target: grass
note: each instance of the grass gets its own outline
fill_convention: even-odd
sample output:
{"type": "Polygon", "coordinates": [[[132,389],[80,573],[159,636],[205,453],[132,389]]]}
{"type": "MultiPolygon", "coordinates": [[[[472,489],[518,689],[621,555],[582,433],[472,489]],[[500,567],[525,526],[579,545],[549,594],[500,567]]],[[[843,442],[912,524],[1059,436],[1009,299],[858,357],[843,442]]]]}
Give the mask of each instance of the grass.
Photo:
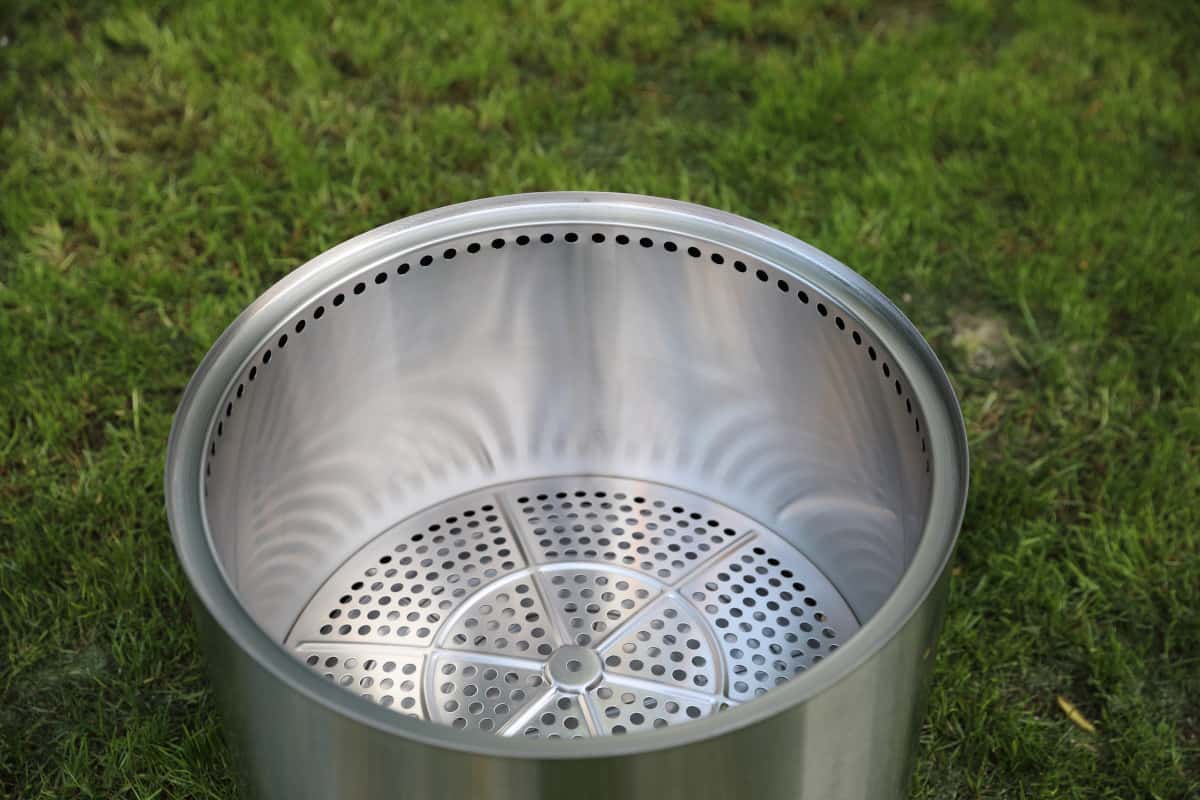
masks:
{"type": "Polygon", "coordinates": [[[429,3],[385,10],[366,3],[72,3],[23,1],[0,10],[0,716],[0,795],[21,798],[228,798],[236,795],[167,532],[161,490],[163,452],[172,412],[189,375],[215,337],[255,295],[310,256],[360,231],[408,213],[474,197],[535,189],[600,188],[686,198],[741,213],[794,233],[851,264],[902,305],[943,357],[962,399],[973,452],[971,496],[914,784],[917,798],[1200,798],[1200,69],[1200,12],[1193,3],[951,2],[945,3],[633,2],[429,3]],[[1055,704],[1062,694],[1096,725],[1094,735],[1074,726],[1055,704]]]}

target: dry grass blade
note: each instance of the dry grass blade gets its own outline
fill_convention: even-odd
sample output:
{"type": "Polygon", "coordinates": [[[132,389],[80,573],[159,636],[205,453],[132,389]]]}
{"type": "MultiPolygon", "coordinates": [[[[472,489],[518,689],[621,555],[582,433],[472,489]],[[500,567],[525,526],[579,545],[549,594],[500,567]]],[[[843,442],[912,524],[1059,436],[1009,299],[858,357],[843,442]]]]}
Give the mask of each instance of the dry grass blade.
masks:
{"type": "Polygon", "coordinates": [[[1071,702],[1061,695],[1057,695],[1057,703],[1069,720],[1081,729],[1090,734],[1096,734],[1096,728],[1071,702]]]}

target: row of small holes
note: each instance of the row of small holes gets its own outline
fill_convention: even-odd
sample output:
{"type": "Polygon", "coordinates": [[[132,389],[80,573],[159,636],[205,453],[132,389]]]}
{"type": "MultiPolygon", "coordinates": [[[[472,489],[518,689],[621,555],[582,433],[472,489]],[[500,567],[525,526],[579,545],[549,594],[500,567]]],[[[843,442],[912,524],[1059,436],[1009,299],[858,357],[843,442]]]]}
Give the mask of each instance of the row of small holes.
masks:
{"type": "MultiPolygon", "coordinates": [[[[791,288],[786,279],[778,279],[775,285],[783,293],[790,294],[791,288]]],[[[725,264],[726,259],[721,253],[713,252],[708,256],[715,265],[725,264]]],[[[771,277],[764,269],[756,269],[754,274],[760,282],[767,283],[771,277]]],[[[417,261],[423,268],[433,264],[434,256],[426,253],[417,261]]],[[[459,253],[452,246],[441,253],[444,260],[453,260],[459,253]]],[[[386,283],[389,276],[385,270],[375,274],[374,283],[380,285],[386,283]]],[[[332,306],[342,307],[346,294],[339,292],[332,297],[332,306]]],[[[410,272],[412,266],[406,261],[396,268],[396,274],[402,276],[410,272]]],[[[322,318],[325,313],[325,305],[317,305],[312,314],[314,321],[322,318]]],[[[844,333],[848,325],[841,316],[834,315],[835,326],[844,333]]],[[[514,240],[518,246],[528,245],[532,240],[528,235],[520,234],[514,240]]],[[[630,239],[625,233],[614,236],[615,243],[623,246],[630,243],[630,239]]],[[[690,245],[685,252],[694,259],[703,255],[699,248],[690,245]]],[[[749,270],[744,262],[734,259],[733,268],[741,274],[749,270]]],[[[679,249],[675,242],[667,240],[662,243],[663,249],[673,253],[679,249]]],[[[471,254],[477,254],[482,248],[478,242],[472,242],[464,248],[471,254]]],[[[807,305],[810,301],[808,293],[802,289],[795,293],[800,302],[807,305]]],[[[816,309],[823,318],[829,316],[829,310],[823,302],[817,302],[816,309]]],[[[591,235],[591,240],[598,245],[606,241],[606,235],[598,232],[591,235]]],[[[504,237],[491,240],[492,249],[502,249],[506,244],[504,237]]],[[[850,334],[854,343],[860,347],[863,343],[863,337],[856,329],[850,334]]],[[[360,281],[355,284],[352,291],[356,295],[363,294],[367,283],[360,281]]],[[[648,237],[640,237],[639,244],[644,248],[651,248],[656,243],[648,237]]],[[[542,243],[549,244],[556,240],[552,233],[543,233],[539,238],[542,243]]],[[[579,238],[578,234],[569,232],[562,237],[567,243],[576,243],[579,238]]],[[[281,351],[288,342],[288,334],[284,333],[277,340],[276,345],[281,351]]],[[[268,364],[272,357],[272,349],[266,349],[261,356],[262,365],[268,364]]],[[[302,319],[294,324],[294,333],[299,334],[305,330],[306,322],[302,319]]],[[[891,377],[891,367],[883,360],[881,369],[885,378],[891,377]]],[[[251,382],[257,377],[257,366],[251,366],[246,379],[251,382]]],[[[878,361],[878,355],[874,347],[868,346],[868,356],[871,361],[878,361]]],[[[910,398],[904,398],[906,413],[913,416],[913,407],[910,398]]],[[[902,383],[897,379],[894,384],[897,395],[903,397],[904,393],[902,383]]],[[[245,383],[239,383],[235,393],[238,400],[243,396],[245,383]]],[[[224,409],[226,418],[232,415],[233,401],[229,401],[224,409]]],[[[223,435],[223,422],[218,421],[216,435],[218,439],[223,435]]],[[[914,417],[914,426],[917,433],[922,432],[919,417],[914,417]]],[[[216,439],[210,445],[210,457],[216,457],[216,439]]],[[[927,440],[922,436],[920,441],[923,454],[927,452],[927,440]]],[[[930,463],[927,457],[924,471],[930,472],[930,463]]],[[[211,477],[211,466],[206,468],[206,477],[211,477]]]]}

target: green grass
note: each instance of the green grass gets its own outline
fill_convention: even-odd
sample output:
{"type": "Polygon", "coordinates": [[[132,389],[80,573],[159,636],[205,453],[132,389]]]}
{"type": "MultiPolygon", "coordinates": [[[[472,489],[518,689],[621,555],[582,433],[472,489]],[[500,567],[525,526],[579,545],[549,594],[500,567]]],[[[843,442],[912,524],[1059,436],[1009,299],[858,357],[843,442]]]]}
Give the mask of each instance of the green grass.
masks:
{"type": "Polygon", "coordinates": [[[227,798],[236,795],[167,532],[161,488],[163,451],[172,413],[189,374],[217,335],[253,297],[306,258],[366,228],[424,209],[480,196],[539,189],[598,188],[685,198],[741,213],[794,233],[846,261],[898,301],[943,357],[962,399],[973,452],[972,489],[913,791],[918,798],[1200,798],[1200,49],[1200,9],[1185,0],[1087,6],[1066,2],[769,3],[708,0],[667,8],[652,2],[430,3],[387,12],[365,4],[189,3],[158,6],[28,2],[0,7],[0,14],[0,329],[0,797],[227,798]],[[1054,703],[1063,694],[1097,725],[1094,735],[1073,726],[1054,703]]]}

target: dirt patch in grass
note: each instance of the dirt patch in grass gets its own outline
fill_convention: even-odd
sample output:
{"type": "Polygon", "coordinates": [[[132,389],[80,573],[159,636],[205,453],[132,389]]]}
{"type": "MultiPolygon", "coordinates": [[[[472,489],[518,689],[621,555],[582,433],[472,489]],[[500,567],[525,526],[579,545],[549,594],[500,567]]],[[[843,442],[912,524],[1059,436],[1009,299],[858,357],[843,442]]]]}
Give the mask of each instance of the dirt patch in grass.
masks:
{"type": "Polygon", "coordinates": [[[951,319],[952,338],[950,343],[962,353],[966,367],[973,372],[984,372],[1002,369],[1012,364],[1011,333],[1005,320],[999,317],[982,314],[958,312],[951,319]]]}

